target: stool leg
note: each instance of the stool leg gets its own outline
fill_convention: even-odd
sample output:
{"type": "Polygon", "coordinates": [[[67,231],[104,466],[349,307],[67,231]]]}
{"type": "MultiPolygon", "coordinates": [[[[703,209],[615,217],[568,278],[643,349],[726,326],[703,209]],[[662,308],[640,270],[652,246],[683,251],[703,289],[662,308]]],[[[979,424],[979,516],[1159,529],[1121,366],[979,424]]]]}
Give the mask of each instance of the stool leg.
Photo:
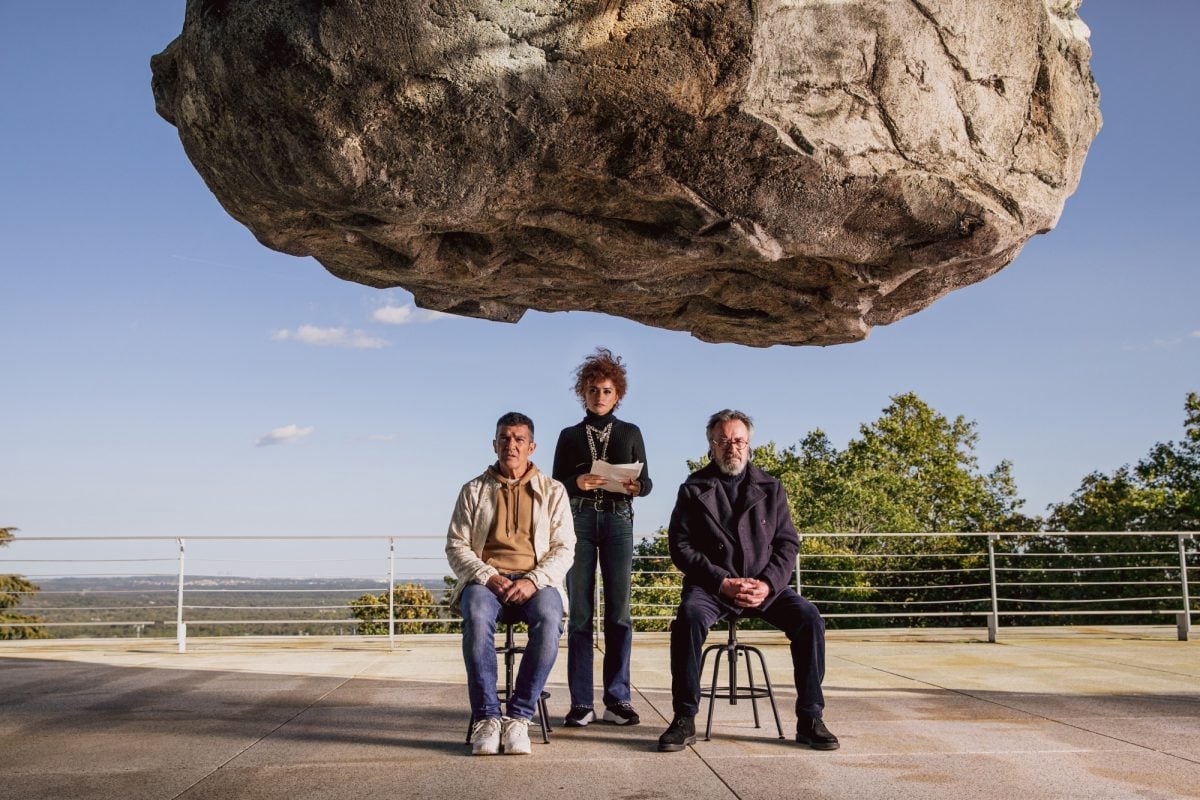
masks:
{"type": "Polygon", "coordinates": [[[537,703],[538,712],[540,721],[544,744],[549,744],[549,719],[544,696],[539,696],[537,703]]]}
{"type": "Polygon", "coordinates": [[[714,660],[714,669],[709,698],[710,699],[705,734],[705,742],[710,740],[711,729],[717,690],[717,684],[722,653],[725,648],[722,646],[713,646],[711,649],[718,651],[714,660]]]}
{"type": "Polygon", "coordinates": [[[737,705],[738,694],[737,681],[737,651],[738,647],[736,644],[729,647],[728,651],[729,671],[729,695],[730,705],[737,705]]]}
{"type": "MultiPolygon", "coordinates": [[[[763,654],[759,649],[752,647],[747,647],[746,649],[753,652],[758,657],[762,669],[767,691],[767,696],[770,701],[780,740],[785,738],[783,732],[780,717],[777,708],[769,675],[763,654]]],[[[747,663],[749,666],[749,656],[747,653],[747,663]]]]}
{"type": "Polygon", "coordinates": [[[516,656],[519,651],[515,644],[514,640],[513,623],[508,623],[506,627],[505,650],[506,700],[511,699],[513,691],[514,677],[514,664],[516,656]]]}
{"type": "Polygon", "coordinates": [[[759,713],[757,709],[757,697],[753,678],[752,665],[749,654],[750,647],[740,646],[739,651],[746,661],[746,671],[749,688],[749,694],[752,704],[753,718],[756,729],[761,727],[759,713]]]}

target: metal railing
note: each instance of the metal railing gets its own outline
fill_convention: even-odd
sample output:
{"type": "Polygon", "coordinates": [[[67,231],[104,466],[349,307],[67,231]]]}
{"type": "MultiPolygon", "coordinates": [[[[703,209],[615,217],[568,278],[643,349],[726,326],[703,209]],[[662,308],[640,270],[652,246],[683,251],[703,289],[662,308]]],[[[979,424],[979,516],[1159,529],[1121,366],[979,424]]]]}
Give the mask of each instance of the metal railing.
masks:
{"type": "MultiPolygon", "coordinates": [[[[804,534],[793,580],[795,588],[816,604],[831,627],[877,625],[987,624],[989,641],[996,641],[1003,619],[1013,627],[1056,621],[1127,624],[1135,619],[1164,618],[1174,621],[1180,641],[1189,638],[1192,614],[1197,612],[1188,583],[1200,577],[1200,558],[1192,532],[1093,532],[1085,533],[939,533],[804,534]]],[[[663,627],[673,616],[681,583],[670,579],[673,568],[665,555],[637,555],[632,599],[636,622],[663,627]]]]}
{"type": "MultiPolygon", "coordinates": [[[[136,635],[174,635],[181,653],[186,650],[189,629],[280,630],[295,626],[300,635],[316,630],[353,635],[385,635],[390,647],[399,632],[453,630],[460,621],[431,589],[427,601],[396,603],[397,562],[403,579],[437,583],[450,572],[440,548],[443,537],[317,536],[213,536],[186,537],[17,537],[1,552],[0,573],[17,572],[33,580],[122,578],[145,586],[122,589],[71,588],[7,592],[27,601],[0,619],[0,630],[70,633],[132,627],[136,635]],[[323,581],[320,587],[219,586],[222,579],[202,578],[205,566],[268,564],[276,571],[316,562],[327,570],[356,563],[378,578],[323,581]],[[191,557],[189,545],[243,550],[249,545],[294,547],[322,542],[319,557],[305,561],[287,553],[268,559],[191,557]],[[20,549],[67,544],[73,548],[120,542],[132,545],[137,552],[128,558],[58,556],[22,559],[20,549]],[[171,565],[171,571],[113,570],[117,564],[171,565]],[[144,552],[167,544],[173,552],[155,557],[144,552]],[[36,620],[13,621],[12,614],[38,615],[36,620]],[[352,544],[366,549],[358,556],[346,552],[352,544]],[[109,572],[82,572],[80,563],[109,572]],[[322,554],[335,542],[336,557],[322,554]]],[[[818,605],[831,627],[959,624],[986,624],[989,642],[997,640],[1003,619],[1013,627],[1058,620],[1123,624],[1135,619],[1173,618],[1180,641],[1189,638],[1194,607],[1189,583],[1200,576],[1200,559],[1193,533],[1085,533],[805,534],[796,561],[795,588],[818,605]]],[[[674,614],[683,580],[658,541],[643,540],[643,554],[635,556],[632,598],[635,628],[664,630],[674,614]]],[[[598,576],[595,607],[597,636],[603,627],[603,591],[598,576]]]]}

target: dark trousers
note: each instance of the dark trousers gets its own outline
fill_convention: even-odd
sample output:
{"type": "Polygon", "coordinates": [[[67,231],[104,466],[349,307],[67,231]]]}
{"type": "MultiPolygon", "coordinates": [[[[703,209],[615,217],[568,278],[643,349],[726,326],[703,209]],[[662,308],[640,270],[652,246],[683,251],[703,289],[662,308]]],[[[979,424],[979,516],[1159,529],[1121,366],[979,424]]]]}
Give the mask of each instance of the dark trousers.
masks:
{"type": "MultiPolygon", "coordinates": [[[[824,702],[821,686],[825,672],[824,622],[815,606],[790,588],[783,588],[766,609],[743,609],[740,616],[760,618],[784,632],[790,643],[794,677],[797,694],[796,711],[798,717],[822,717],[824,702]]],[[[677,715],[696,715],[699,709],[701,685],[700,666],[701,652],[710,627],[732,613],[711,594],[696,585],[684,589],[676,617],[672,624],[670,645],[673,709],[677,715]]]]}

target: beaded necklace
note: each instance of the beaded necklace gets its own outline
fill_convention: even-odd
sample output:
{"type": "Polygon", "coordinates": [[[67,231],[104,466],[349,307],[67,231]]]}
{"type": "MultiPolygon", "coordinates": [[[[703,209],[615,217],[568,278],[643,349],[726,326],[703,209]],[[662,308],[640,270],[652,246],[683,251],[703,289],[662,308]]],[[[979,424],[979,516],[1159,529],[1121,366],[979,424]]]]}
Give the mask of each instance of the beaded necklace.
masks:
{"type": "Polygon", "coordinates": [[[593,461],[600,460],[607,461],[607,451],[613,427],[611,420],[603,429],[597,429],[590,425],[585,423],[585,431],[590,454],[593,461]],[[597,456],[597,448],[595,440],[599,440],[602,446],[601,452],[597,456]]]}

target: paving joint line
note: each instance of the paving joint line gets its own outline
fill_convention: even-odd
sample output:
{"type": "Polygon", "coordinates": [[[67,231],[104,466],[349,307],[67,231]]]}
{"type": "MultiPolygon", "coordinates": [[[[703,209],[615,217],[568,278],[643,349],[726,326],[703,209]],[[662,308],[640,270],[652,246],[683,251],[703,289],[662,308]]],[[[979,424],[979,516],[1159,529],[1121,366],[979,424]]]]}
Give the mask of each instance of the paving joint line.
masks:
{"type": "Polygon", "coordinates": [[[270,737],[304,713],[316,706],[329,696],[359,676],[365,671],[382,660],[383,656],[377,656],[358,670],[352,675],[343,677],[337,684],[326,691],[270,730],[257,738],[201,777],[172,797],[171,800],[178,800],[200,784],[225,768],[232,762],[263,741],[270,737]]]}
{"type": "Polygon", "coordinates": [[[1188,763],[1200,763],[1200,760],[1162,750],[1061,720],[1033,712],[988,698],[974,695],[968,691],[951,688],[929,681],[860,662],[843,656],[846,661],[870,669],[918,683],[979,701],[991,704],[1035,718],[1126,744],[1145,751],[1156,753],[1188,763]]]}
{"type": "MultiPolygon", "coordinates": [[[[729,792],[731,796],[737,800],[742,800],[741,796],[716,769],[712,763],[696,750],[694,745],[688,745],[688,751],[698,759],[729,792]]],[[[653,709],[655,714],[666,724],[670,722],[659,709],[645,694],[640,688],[631,686],[641,699],[645,705],[653,709]]]]}
{"type": "MultiPolygon", "coordinates": [[[[1071,656],[1083,660],[1092,661],[1104,664],[1115,665],[1151,672],[1159,673],[1186,678],[1195,678],[1193,674],[1162,668],[1093,656],[1084,656],[1069,650],[1061,650],[1053,648],[1041,649],[1017,642],[1008,642],[1005,646],[1023,647],[1034,652],[1048,652],[1056,655],[1071,656]]],[[[1196,697],[1200,702],[1200,694],[1196,697]]]]}

